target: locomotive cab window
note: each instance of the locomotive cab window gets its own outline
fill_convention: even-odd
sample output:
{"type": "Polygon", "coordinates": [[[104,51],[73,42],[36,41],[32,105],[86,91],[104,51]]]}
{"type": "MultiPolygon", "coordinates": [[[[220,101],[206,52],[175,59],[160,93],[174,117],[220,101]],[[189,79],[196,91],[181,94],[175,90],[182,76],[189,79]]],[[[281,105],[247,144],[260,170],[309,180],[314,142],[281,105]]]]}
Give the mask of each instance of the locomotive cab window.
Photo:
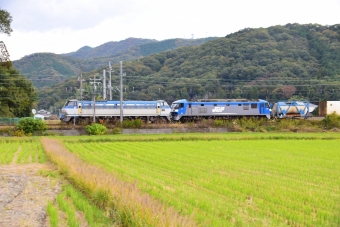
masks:
{"type": "Polygon", "coordinates": [[[66,106],[76,106],[77,104],[77,102],[75,101],[69,101],[66,106]]]}
{"type": "Polygon", "coordinates": [[[182,103],[174,103],[176,104],[172,104],[171,108],[172,106],[172,109],[177,109],[185,107],[184,106],[184,104],[182,103]]]}
{"type": "Polygon", "coordinates": [[[217,106],[217,104],[213,104],[213,106],[217,106]]]}
{"type": "Polygon", "coordinates": [[[201,106],[204,106],[204,104],[201,104],[201,106]]]}

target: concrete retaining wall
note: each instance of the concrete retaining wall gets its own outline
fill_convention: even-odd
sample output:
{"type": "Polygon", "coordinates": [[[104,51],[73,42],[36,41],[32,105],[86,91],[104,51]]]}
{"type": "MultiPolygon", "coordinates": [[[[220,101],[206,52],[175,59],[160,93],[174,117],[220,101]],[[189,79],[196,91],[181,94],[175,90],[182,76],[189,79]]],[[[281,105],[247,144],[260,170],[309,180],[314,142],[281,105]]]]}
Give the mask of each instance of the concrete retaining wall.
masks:
{"type": "MultiPolygon", "coordinates": [[[[230,132],[228,129],[224,128],[164,128],[162,129],[122,129],[122,134],[162,134],[181,133],[205,133],[230,132]]],[[[56,135],[71,136],[88,135],[87,131],[84,129],[71,129],[67,130],[47,130],[47,132],[56,135]]]]}
{"type": "Polygon", "coordinates": [[[68,136],[75,136],[84,135],[88,135],[87,131],[84,129],[70,129],[68,130],[47,130],[47,133],[51,133],[55,135],[68,136]]]}
{"type": "Polygon", "coordinates": [[[164,129],[124,129],[122,130],[122,134],[162,134],[181,133],[193,133],[198,132],[202,133],[207,132],[205,133],[214,132],[229,132],[229,130],[225,128],[166,128],[164,129]]]}

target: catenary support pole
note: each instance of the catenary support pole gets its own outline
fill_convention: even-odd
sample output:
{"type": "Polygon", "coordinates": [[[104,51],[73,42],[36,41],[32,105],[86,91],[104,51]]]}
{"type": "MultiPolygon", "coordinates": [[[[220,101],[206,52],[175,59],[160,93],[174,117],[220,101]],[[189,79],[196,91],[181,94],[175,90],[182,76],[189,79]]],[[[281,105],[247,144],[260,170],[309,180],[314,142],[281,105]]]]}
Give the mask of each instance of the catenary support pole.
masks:
{"type": "Polygon", "coordinates": [[[123,118],[123,101],[122,103],[123,99],[123,85],[122,78],[123,74],[122,69],[122,61],[120,61],[120,123],[122,126],[123,118]]]}
{"type": "Polygon", "coordinates": [[[104,100],[108,99],[106,97],[106,71],[107,70],[103,69],[103,100],[104,100]]]}

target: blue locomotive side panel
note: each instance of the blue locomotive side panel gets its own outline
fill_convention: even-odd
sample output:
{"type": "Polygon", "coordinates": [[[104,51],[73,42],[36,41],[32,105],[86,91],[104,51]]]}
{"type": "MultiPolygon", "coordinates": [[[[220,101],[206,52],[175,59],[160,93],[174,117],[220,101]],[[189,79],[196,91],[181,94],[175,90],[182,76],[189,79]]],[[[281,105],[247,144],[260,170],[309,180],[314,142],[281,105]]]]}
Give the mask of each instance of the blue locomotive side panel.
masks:
{"type": "Polygon", "coordinates": [[[209,100],[205,100],[189,101],[185,100],[178,100],[173,103],[171,107],[171,115],[173,120],[177,121],[183,118],[189,119],[200,118],[211,118],[209,117],[218,118],[224,118],[246,116],[264,116],[270,119],[271,110],[267,101],[263,100],[249,100],[241,99],[209,100]]]}

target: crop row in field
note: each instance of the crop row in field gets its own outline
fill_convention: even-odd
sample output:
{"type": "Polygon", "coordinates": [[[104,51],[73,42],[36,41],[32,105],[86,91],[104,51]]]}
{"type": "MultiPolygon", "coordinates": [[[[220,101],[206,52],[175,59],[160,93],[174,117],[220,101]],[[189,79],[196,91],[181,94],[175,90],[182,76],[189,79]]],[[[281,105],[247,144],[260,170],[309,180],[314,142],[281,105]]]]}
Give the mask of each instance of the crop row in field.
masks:
{"type": "Polygon", "coordinates": [[[85,196],[70,185],[65,185],[63,191],[59,194],[55,203],[51,202],[48,203],[47,210],[49,217],[50,227],[67,226],[85,226],[96,227],[113,226],[113,222],[105,215],[104,211],[100,210],[96,207],[90,204],[85,196]]]}
{"type": "Polygon", "coordinates": [[[134,134],[108,135],[103,136],[99,137],[88,136],[76,137],[64,137],[63,139],[64,141],[87,142],[138,142],[146,141],[144,142],[161,141],[167,142],[172,141],[178,141],[215,140],[223,140],[227,141],[234,140],[329,140],[340,139],[340,133],[204,133],[176,133],[174,134],[148,134],[138,135],[134,134]]]}
{"type": "Polygon", "coordinates": [[[230,140],[209,140],[189,139],[185,141],[170,141],[126,142],[96,142],[93,138],[91,142],[66,142],[67,148],[89,163],[103,167],[119,176],[122,180],[132,182],[137,181],[139,188],[168,206],[172,206],[182,214],[195,217],[198,223],[211,226],[278,226],[282,225],[309,226],[340,226],[340,165],[340,157],[338,149],[340,141],[331,136],[331,140],[308,140],[308,137],[297,140],[230,140]]]}
{"type": "Polygon", "coordinates": [[[21,141],[17,140],[10,140],[12,141],[3,142],[5,141],[0,141],[0,164],[15,164],[38,163],[44,163],[46,159],[46,157],[40,142],[37,140],[25,140],[21,141]]]}

